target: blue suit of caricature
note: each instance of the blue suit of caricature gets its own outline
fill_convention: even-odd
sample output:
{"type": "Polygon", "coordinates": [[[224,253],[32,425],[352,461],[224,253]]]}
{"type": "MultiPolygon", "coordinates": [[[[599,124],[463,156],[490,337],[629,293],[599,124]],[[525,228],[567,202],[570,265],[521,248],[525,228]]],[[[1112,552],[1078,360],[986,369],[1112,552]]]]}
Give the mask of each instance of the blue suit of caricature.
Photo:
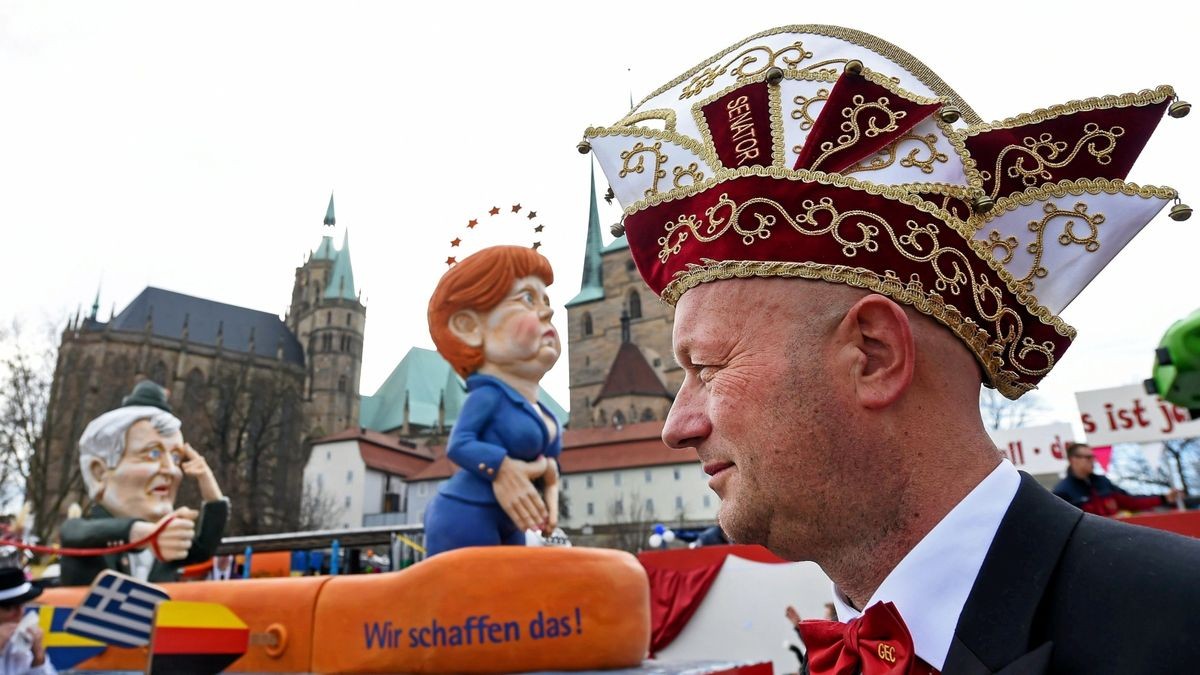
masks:
{"type": "Polygon", "coordinates": [[[541,416],[531,403],[497,377],[476,373],[467,378],[468,395],[450,436],[447,456],[461,468],[443,485],[428,507],[424,519],[427,555],[469,546],[505,545],[524,545],[525,535],[511,520],[496,501],[492,483],[505,456],[532,462],[542,455],[554,460],[561,454],[562,430],[556,419],[539,401],[539,406],[549,418],[555,420],[556,432],[552,440],[541,416]]]}

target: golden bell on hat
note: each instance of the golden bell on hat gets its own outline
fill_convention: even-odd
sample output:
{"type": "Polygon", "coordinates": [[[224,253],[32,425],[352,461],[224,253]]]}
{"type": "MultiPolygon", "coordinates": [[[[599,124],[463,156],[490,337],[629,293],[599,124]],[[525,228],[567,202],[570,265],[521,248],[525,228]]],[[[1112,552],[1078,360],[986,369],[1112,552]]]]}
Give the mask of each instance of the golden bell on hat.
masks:
{"type": "Polygon", "coordinates": [[[1183,118],[1189,114],[1191,108],[1190,103],[1180,100],[1176,100],[1168,107],[1168,115],[1174,118],[1183,118]]]}
{"type": "Polygon", "coordinates": [[[1172,206],[1169,212],[1169,216],[1172,220],[1179,221],[1186,221],[1191,217],[1192,211],[1191,207],[1182,203],[1177,203],[1172,206]]]}

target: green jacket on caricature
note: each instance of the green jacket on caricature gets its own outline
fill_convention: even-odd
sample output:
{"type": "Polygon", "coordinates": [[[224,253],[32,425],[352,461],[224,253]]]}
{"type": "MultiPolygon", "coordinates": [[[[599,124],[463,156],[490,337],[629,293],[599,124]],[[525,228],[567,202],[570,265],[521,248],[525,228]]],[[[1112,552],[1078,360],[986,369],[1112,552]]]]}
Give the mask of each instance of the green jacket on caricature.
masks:
{"type": "MultiPolygon", "coordinates": [[[[185,559],[165,563],[156,559],[151,567],[147,581],[154,583],[178,581],[182,567],[208,560],[214,555],[223,535],[229,512],[229,503],[226,498],[203,504],[196,526],[196,536],[185,559]]],[[[63,548],[105,548],[127,543],[132,525],[139,519],[115,517],[100,505],[93,505],[86,517],[69,519],[61,527],[61,539],[63,548]]],[[[63,586],[89,585],[105,568],[131,575],[130,552],[90,557],[63,557],[61,563],[61,582],[63,586]]]]}

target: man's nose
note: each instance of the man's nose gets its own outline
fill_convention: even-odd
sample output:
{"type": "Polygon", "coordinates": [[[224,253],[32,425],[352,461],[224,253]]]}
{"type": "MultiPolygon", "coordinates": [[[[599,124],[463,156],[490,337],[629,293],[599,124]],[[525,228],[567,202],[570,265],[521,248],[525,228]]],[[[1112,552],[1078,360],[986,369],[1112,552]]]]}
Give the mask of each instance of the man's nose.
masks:
{"type": "Polygon", "coordinates": [[[695,448],[712,433],[712,426],[707,414],[702,395],[698,392],[698,387],[692,386],[685,380],[668,414],[662,434],[662,439],[667,446],[677,449],[695,448]]]}
{"type": "Polygon", "coordinates": [[[554,313],[554,309],[548,305],[544,305],[539,314],[542,320],[549,321],[553,317],[554,313]]]}

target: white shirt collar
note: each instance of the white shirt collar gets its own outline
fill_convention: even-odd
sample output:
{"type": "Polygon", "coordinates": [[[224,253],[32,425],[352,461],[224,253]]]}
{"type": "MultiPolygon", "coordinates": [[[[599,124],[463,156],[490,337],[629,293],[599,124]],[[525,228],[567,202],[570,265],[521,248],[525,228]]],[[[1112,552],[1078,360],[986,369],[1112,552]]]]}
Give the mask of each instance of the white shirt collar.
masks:
{"type": "MultiPolygon", "coordinates": [[[[1019,487],[1020,477],[1016,469],[1005,459],[952,510],[907,554],[885,579],[868,602],[867,608],[879,602],[893,602],[912,634],[916,655],[939,671],[943,668],[958,620],[1000,524],[1019,487]]],[[[835,585],[834,602],[839,620],[848,621],[861,615],[835,585]]]]}

